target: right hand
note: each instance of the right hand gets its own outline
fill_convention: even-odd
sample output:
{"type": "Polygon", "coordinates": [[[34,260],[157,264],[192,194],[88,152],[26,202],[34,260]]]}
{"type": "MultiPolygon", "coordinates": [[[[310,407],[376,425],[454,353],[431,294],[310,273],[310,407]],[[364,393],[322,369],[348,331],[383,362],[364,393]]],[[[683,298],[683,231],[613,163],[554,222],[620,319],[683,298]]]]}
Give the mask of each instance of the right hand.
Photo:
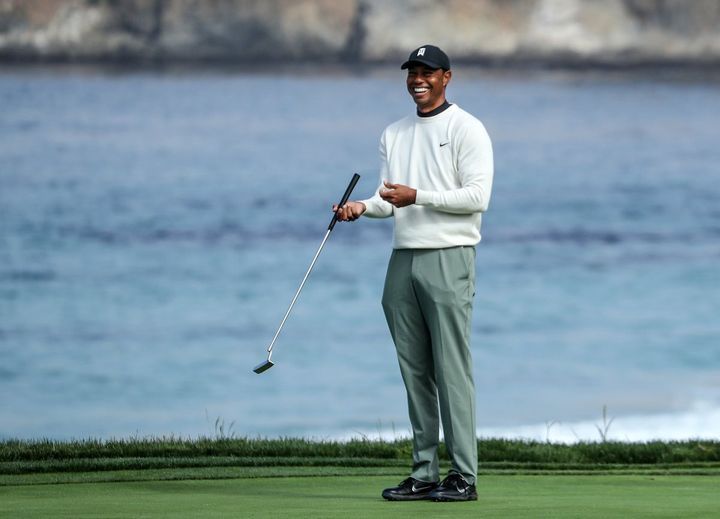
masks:
{"type": "Polygon", "coordinates": [[[332,209],[337,215],[337,219],[340,221],[353,221],[360,217],[366,210],[365,204],[361,202],[348,201],[343,207],[338,208],[337,204],[333,205],[332,209]]]}

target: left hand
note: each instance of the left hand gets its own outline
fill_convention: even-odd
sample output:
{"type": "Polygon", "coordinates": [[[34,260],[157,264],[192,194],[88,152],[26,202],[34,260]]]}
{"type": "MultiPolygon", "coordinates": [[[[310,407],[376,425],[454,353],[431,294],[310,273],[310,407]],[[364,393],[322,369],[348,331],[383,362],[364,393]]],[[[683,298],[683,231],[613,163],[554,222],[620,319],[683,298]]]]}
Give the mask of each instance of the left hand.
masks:
{"type": "Polygon", "coordinates": [[[414,204],[416,200],[416,190],[405,185],[399,184],[394,184],[384,181],[385,190],[380,190],[380,195],[382,199],[388,202],[397,208],[408,206],[414,204]]]}

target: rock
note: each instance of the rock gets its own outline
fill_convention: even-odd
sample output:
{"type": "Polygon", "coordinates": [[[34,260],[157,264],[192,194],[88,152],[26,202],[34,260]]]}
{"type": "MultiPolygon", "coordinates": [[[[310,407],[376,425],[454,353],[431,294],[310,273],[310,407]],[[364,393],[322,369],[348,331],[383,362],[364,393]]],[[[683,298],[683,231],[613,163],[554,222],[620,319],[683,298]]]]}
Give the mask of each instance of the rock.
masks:
{"type": "Polygon", "coordinates": [[[371,63],[401,61],[410,50],[424,43],[436,43],[445,49],[456,62],[498,63],[507,65],[533,63],[558,66],[631,66],[649,64],[719,65],[720,57],[720,1],[716,0],[453,0],[223,0],[21,0],[0,0],[0,61],[173,62],[330,62],[346,60],[371,63]]]}
{"type": "Polygon", "coordinates": [[[347,1],[319,0],[314,1],[278,0],[273,1],[255,0],[240,2],[221,0],[210,2],[199,0],[178,0],[166,3],[162,19],[162,33],[158,41],[161,53],[166,57],[195,60],[206,59],[253,61],[302,61],[331,60],[342,50],[349,35],[356,7],[355,2],[347,1]]]}

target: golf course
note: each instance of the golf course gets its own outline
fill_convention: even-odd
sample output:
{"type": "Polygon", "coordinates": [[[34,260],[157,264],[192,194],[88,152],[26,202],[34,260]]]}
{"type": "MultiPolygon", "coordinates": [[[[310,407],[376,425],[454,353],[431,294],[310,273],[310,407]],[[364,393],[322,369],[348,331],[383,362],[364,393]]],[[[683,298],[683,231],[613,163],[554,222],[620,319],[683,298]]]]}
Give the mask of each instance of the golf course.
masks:
{"type": "MultiPolygon", "coordinates": [[[[477,503],[387,502],[380,497],[382,488],[393,486],[409,474],[409,440],[332,442],[295,439],[270,440],[229,438],[188,440],[166,438],[99,441],[0,441],[0,517],[46,518],[239,517],[411,517],[594,518],[623,517],[712,518],[720,507],[720,441],[649,442],[645,443],[597,442],[570,445],[516,440],[479,439],[480,465],[477,503]]],[[[443,451],[443,470],[447,470],[447,457],[443,451]]]]}

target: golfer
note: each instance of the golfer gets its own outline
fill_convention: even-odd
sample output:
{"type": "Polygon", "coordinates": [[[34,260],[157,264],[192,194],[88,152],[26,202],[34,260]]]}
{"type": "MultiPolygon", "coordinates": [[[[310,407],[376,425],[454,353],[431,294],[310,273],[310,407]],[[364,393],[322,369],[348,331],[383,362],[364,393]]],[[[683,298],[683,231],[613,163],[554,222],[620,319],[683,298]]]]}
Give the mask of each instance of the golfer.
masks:
{"type": "Polygon", "coordinates": [[[410,476],[396,487],[385,489],[381,495],[387,500],[414,500],[457,501],[476,500],[477,449],[474,386],[470,345],[471,320],[475,281],[475,247],[480,241],[481,214],[488,208],[493,178],[493,158],[491,141],[481,121],[446,100],[446,89],[452,76],[449,57],[435,45],[423,45],[412,52],[400,69],[407,69],[406,87],[416,106],[416,113],[392,124],[385,129],[380,141],[381,183],[374,196],[368,200],[347,202],[342,208],[333,207],[341,221],[352,221],[363,215],[376,218],[394,217],[393,248],[385,281],[382,305],[395,346],[406,390],[413,435],[413,467],[410,476]],[[447,477],[440,482],[438,451],[441,422],[452,467],[447,477]]]}

